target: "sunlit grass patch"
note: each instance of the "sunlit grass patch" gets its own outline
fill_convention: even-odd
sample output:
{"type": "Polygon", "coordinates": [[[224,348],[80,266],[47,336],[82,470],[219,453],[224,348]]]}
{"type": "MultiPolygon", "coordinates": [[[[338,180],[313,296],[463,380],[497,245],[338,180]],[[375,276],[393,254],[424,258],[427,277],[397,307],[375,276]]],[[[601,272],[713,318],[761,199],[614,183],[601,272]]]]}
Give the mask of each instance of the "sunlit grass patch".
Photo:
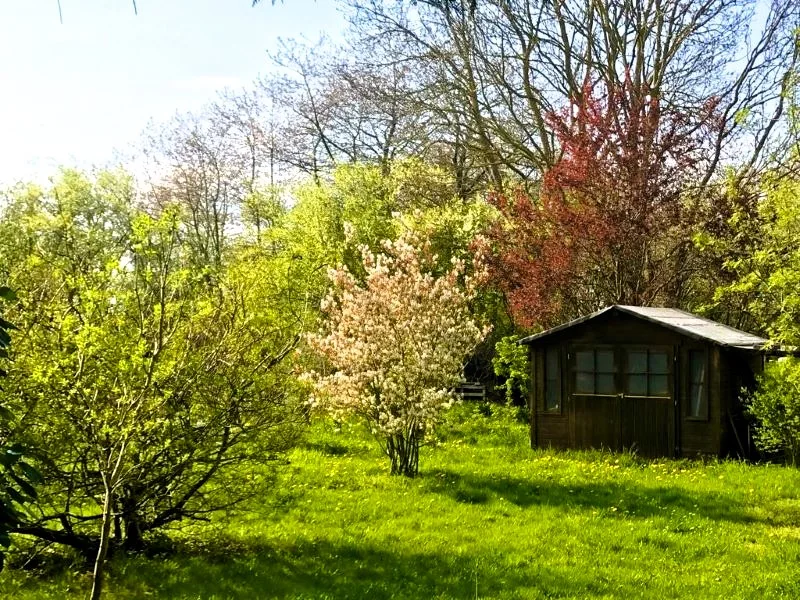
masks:
{"type": "MultiPolygon", "coordinates": [[[[775,465],[750,465],[733,461],[644,460],[629,454],[530,450],[526,427],[510,409],[496,409],[488,417],[466,404],[452,414],[433,445],[422,450],[420,476],[414,479],[388,476],[388,464],[367,432],[348,424],[316,423],[308,438],[292,454],[278,481],[242,513],[215,516],[212,522],[193,524],[171,533],[169,553],[148,557],[117,558],[112,564],[110,586],[114,598],[214,598],[795,598],[800,596],[800,472],[775,465]]],[[[0,575],[0,593],[13,598],[81,598],[89,583],[80,569],[67,570],[43,579],[14,570],[0,575]]]]}

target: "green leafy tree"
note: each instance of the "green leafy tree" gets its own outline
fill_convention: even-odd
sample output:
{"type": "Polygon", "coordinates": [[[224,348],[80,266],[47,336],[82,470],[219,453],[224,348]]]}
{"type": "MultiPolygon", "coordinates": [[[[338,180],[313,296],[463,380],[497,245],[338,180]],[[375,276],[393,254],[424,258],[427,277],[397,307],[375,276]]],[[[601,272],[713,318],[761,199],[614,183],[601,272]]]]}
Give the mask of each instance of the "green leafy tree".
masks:
{"type": "MultiPolygon", "coordinates": [[[[458,193],[458,187],[451,174],[441,168],[416,159],[393,160],[388,171],[379,165],[361,164],[345,165],[336,169],[331,180],[323,183],[302,185],[295,192],[296,202],[279,226],[264,238],[265,242],[284,249],[285,254],[292,257],[296,269],[307,276],[310,306],[318,306],[328,287],[326,269],[342,264],[359,280],[363,280],[365,272],[359,247],[363,245],[380,252],[382,240],[394,240],[410,231],[428,240],[436,261],[432,268],[435,275],[443,275],[450,269],[452,260],[471,261],[474,240],[496,216],[496,210],[480,196],[464,199],[458,193]]],[[[482,286],[474,300],[475,312],[496,326],[471,355],[465,374],[470,379],[488,381],[493,378],[492,360],[495,340],[514,332],[502,294],[482,286]]]]}
{"type": "Polygon", "coordinates": [[[123,174],[102,174],[94,181],[68,170],[47,190],[29,188],[19,191],[0,221],[0,263],[19,292],[19,309],[13,316],[24,332],[15,348],[15,366],[1,400],[24,409],[22,442],[34,447],[46,478],[33,516],[15,530],[72,547],[95,559],[100,573],[109,545],[141,548],[148,533],[184,519],[202,518],[215,509],[232,507],[255,490],[255,479],[241,480],[241,465],[272,465],[295,439],[302,422],[299,395],[294,393],[291,361],[302,323],[302,311],[291,307],[302,281],[269,253],[249,246],[226,248],[224,265],[212,270],[195,268],[197,256],[184,238],[179,209],[168,206],[154,215],[139,210],[130,178],[123,174]]]}
{"type": "Polygon", "coordinates": [[[800,347],[800,246],[797,242],[800,238],[800,180],[774,176],[763,184],[759,201],[752,206],[740,206],[735,209],[728,220],[725,237],[705,236],[699,240],[706,250],[724,256],[723,270],[730,282],[718,288],[707,310],[724,314],[736,325],[762,332],[778,343],[800,347]]]}
{"type": "MultiPolygon", "coordinates": [[[[729,235],[723,239],[704,238],[708,251],[725,254],[729,257],[724,263],[724,268],[732,282],[717,289],[712,305],[707,308],[729,315],[734,322],[768,335],[775,343],[791,349],[800,346],[800,228],[800,183],[795,179],[773,177],[763,184],[763,195],[750,212],[740,207],[728,220],[729,235]]],[[[756,420],[756,442],[761,449],[769,452],[784,451],[789,462],[796,465],[800,459],[800,361],[792,358],[768,363],[755,392],[747,398],[750,413],[756,420]]]]}
{"type": "Polygon", "coordinates": [[[365,245],[377,251],[385,239],[395,239],[406,231],[413,230],[428,238],[435,253],[442,272],[449,267],[451,258],[469,258],[471,242],[491,217],[493,209],[481,199],[465,201],[455,196],[455,184],[450,176],[440,169],[417,160],[394,161],[388,171],[379,165],[362,164],[342,165],[335,170],[330,181],[318,183],[311,182],[300,185],[293,192],[295,203],[278,222],[278,226],[262,238],[265,244],[281,249],[305,269],[315,283],[310,291],[316,304],[322,299],[327,288],[325,269],[343,263],[355,275],[364,276],[359,247],[365,245]]]}

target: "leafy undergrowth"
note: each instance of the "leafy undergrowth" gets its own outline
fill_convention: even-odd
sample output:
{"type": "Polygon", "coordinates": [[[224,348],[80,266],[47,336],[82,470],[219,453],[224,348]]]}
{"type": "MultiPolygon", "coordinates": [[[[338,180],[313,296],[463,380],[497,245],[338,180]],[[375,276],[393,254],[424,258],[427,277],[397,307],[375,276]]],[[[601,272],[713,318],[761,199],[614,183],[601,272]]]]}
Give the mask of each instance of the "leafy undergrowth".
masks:
{"type": "MultiPolygon", "coordinates": [[[[406,598],[800,598],[800,471],[774,465],[752,466],[737,462],[647,461],[626,454],[538,451],[528,449],[527,431],[510,410],[494,408],[491,417],[467,404],[457,408],[435,445],[421,452],[421,475],[412,481],[387,475],[388,464],[369,437],[355,427],[339,431],[330,423],[318,423],[303,446],[297,449],[275,487],[237,516],[217,515],[211,523],[194,524],[171,533],[172,551],[159,556],[118,558],[111,564],[110,598],[406,598]]],[[[11,569],[0,575],[0,598],[83,598],[89,586],[88,575],[75,567],[46,574],[11,569]]]]}

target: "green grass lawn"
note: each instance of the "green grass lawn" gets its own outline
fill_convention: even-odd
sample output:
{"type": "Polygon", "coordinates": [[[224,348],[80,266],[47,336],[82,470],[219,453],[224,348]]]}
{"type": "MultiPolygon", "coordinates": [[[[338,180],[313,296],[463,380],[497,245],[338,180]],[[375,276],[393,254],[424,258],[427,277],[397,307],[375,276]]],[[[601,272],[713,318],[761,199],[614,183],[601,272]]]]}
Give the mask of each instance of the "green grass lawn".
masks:
{"type": "MultiPolygon", "coordinates": [[[[117,559],[111,566],[109,596],[119,598],[495,598],[800,598],[800,471],[774,465],[751,466],[736,462],[646,461],[627,455],[529,450],[526,429],[504,409],[489,419],[462,405],[441,432],[439,445],[422,450],[420,476],[413,480],[388,476],[388,462],[370,439],[356,428],[338,432],[328,423],[318,423],[273,488],[243,513],[233,516],[219,515],[210,523],[187,526],[172,533],[178,551],[163,556],[117,559]]],[[[89,587],[89,576],[75,568],[46,575],[10,570],[0,575],[0,598],[84,598],[89,587]]]]}

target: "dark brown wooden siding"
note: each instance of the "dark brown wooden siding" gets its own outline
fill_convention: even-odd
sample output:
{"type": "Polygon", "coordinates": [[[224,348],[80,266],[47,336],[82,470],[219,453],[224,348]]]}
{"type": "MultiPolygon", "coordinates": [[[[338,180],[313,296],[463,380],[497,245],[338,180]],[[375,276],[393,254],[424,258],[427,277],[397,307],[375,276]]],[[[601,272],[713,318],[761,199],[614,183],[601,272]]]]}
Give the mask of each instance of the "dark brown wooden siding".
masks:
{"type": "Polygon", "coordinates": [[[532,444],[541,447],[547,447],[566,448],[570,447],[567,415],[564,411],[564,364],[562,355],[562,409],[556,412],[548,412],[544,411],[545,399],[545,357],[546,347],[532,349],[531,353],[533,369],[533,375],[532,388],[534,392],[532,400],[532,418],[534,425],[532,444]]]}
{"type": "Polygon", "coordinates": [[[681,344],[680,353],[680,371],[679,378],[680,390],[679,405],[680,409],[679,434],[680,455],[686,457],[695,457],[699,455],[716,455],[720,453],[720,389],[719,356],[718,348],[710,344],[705,344],[688,338],[681,344]],[[708,418],[695,419],[688,416],[689,378],[689,353],[693,350],[700,350],[706,353],[708,373],[706,378],[707,382],[708,418]]]}
{"type": "Polygon", "coordinates": [[[738,397],[740,387],[752,385],[753,373],[760,371],[761,358],[758,353],[726,350],[627,314],[611,313],[553,334],[531,345],[531,445],[537,447],[634,449],[644,456],[683,456],[740,454],[748,448],[748,432],[738,397]],[[574,394],[571,355],[576,347],[614,347],[617,373],[616,390],[621,393],[623,380],[620,358],[626,350],[636,348],[662,349],[669,353],[671,365],[670,398],[639,398],[622,395],[590,396],[574,394]],[[707,418],[691,418],[685,405],[689,395],[689,353],[692,349],[705,352],[707,369],[706,378],[708,406],[707,418]],[[552,347],[558,348],[561,358],[561,410],[554,412],[545,412],[545,352],[552,347]]]}

